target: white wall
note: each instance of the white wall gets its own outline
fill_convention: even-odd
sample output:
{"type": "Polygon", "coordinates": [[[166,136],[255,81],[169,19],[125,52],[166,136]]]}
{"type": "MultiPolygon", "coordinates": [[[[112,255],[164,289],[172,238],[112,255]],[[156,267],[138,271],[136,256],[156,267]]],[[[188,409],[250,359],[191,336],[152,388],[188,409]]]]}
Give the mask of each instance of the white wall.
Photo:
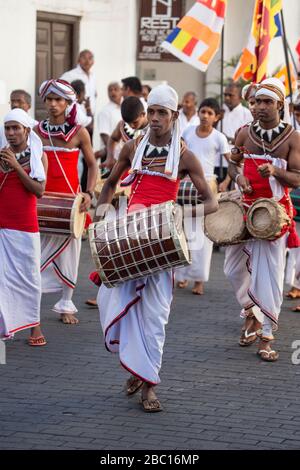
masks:
{"type": "Polygon", "coordinates": [[[35,88],[36,23],[36,12],[41,11],[78,16],[82,18],[80,26],[80,49],[90,48],[95,54],[95,64],[94,69],[97,76],[98,90],[98,108],[105,104],[107,100],[107,86],[110,81],[117,80],[135,74],[136,42],[136,0],[63,0],[4,0],[0,0],[0,28],[1,62],[0,80],[6,84],[6,104],[0,104],[0,118],[8,111],[9,92],[15,88],[25,88],[34,98],[35,88]]]}

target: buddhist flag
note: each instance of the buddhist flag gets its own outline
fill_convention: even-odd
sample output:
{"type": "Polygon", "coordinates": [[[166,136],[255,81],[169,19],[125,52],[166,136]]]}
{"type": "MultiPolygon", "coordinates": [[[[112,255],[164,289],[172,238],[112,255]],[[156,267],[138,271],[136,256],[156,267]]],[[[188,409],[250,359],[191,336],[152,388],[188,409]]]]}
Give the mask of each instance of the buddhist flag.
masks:
{"type": "Polygon", "coordinates": [[[292,94],[297,88],[297,79],[292,66],[293,65],[289,64],[290,74],[291,79],[292,93],[290,90],[288,78],[287,67],[285,66],[281,67],[280,70],[273,76],[279,79],[284,83],[286,90],[286,96],[288,96],[292,94]]]}
{"type": "Polygon", "coordinates": [[[246,80],[250,80],[258,83],[266,77],[269,54],[269,44],[272,38],[282,35],[280,16],[280,12],[282,8],[282,0],[256,0],[252,23],[251,33],[250,34],[247,47],[243,51],[241,57],[234,73],[233,79],[238,80],[241,76],[246,80]]]}
{"type": "Polygon", "coordinates": [[[198,0],[194,5],[180,21],[177,26],[165,40],[162,44],[162,47],[184,62],[189,64],[195,67],[201,71],[205,72],[217,51],[219,47],[224,20],[227,0],[198,0]]]}

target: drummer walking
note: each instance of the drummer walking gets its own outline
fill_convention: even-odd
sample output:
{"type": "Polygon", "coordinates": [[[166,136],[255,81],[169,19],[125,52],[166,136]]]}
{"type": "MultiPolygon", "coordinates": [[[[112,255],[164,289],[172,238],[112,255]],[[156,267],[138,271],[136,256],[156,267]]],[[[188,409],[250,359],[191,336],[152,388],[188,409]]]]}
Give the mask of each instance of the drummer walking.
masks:
{"type": "MultiPolygon", "coordinates": [[[[214,173],[215,159],[223,155],[228,162],[230,154],[230,149],[225,136],[220,132],[214,128],[214,124],[220,119],[221,111],[218,102],[212,98],[207,98],[200,104],[198,113],[200,120],[200,126],[191,126],[186,129],[182,136],[189,150],[193,152],[201,164],[204,172],[205,178],[212,188],[215,186],[215,192],[217,192],[217,185],[214,173]]],[[[192,261],[191,265],[176,270],[177,287],[182,288],[187,287],[189,280],[194,281],[193,295],[201,295],[205,292],[203,284],[209,280],[210,268],[212,254],[213,242],[204,235],[199,238],[198,246],[191,251],[192,261]]]]}
{"type": "Polygon", "coordinates": [[[47,161],[46,156],[43,152],[42,143],[38,136],[31,130],[32,122],[27,113],[21,109],[14,109],[8,113],[4,119],[5,136],[0,137],[0,282],[0,339],[10,339],[19,331],[31,328],[32,333],[28,344],[32,346],[46,346],[46,341],[40,329],[40,311],[41,289],[40,262],[40,238],[36,207],[37,199],[41,197],[45,188],[47,161]]]}
{"type": "MultiPolygon", "coordinates": [[[[293,213],[288,188],[297,188],[300,184],[300,135],[294,131],[291,125],[280,119],[280,112],[284,109],[285,97],[285,87],[280,80],[273,78],[264,80],[257,88],[255,92],[257,120],[249,126],[242,128],[237,136],[235,153],[231,155],[229,167],[229,174],[238,185],[243,193],[243,200],[246,206],[250,206],[257,198],[273,198],[282,205],[289,216],[293,213]],[[244,158],[244,164],[243,175],[239,166],[244,158]]],[[[284,225],[278,238],[272,241],[264,240],[257,240],[233,246],[229,256],[225,259],[224,270],[234,289],[238,301],[242,308],[241,316],[246,320],[239,343],[242,346],[247,346],[255,342],[259,336],[258,356],[263,360],[270,362],[277,361],[279,353],[271,348],[271,343],[274,339],[273,333],[278,327],[278,319],[283,297],[283,286],[286,246],[291,248],[297,246],[299,241],[293,223],[289,226],[284,225]]]]}
{"type": "MultiPolygon", "coordinates": [[[[98,303],[106,348],[111,352],[119,352],[121,365],[132,375],[126,383],[126,395],[132,395],[142,388],[142,407],[145,412],[157,412],[163,410],[153,388],[160,382],[159,373],[161,367],[166,325],[168,321],[172,296],[172,271],[164,271],[136,280],[132,280],[110,289],[102,285],[98,294],[98,303]]],[[[198,191],[203,195],[205,213],[215,212],[217,208],[217,202],[205,180],[201,166],[194,154],[187,150],[180,138],[178,119],[178,95],[174,89],[166,85],[160,85],[151,91],[148,97],[148,113],[149,129],[145,137],[126,143],[122,150],[119,158],[102,190],[97,207],[96,220],[102,209],[102,204],[110,203],[119,179],[126,170],[130,169],[130,173],[124,182],[128,184],[132,183],[132,189],[128,204],[128,210],[132,211],[136,207],[146,207],[172,200],[176,200],[180,179],[189,174],[198,191]]]]}
{"type": "MultiPolygon", "coordinates": [[[[78,125],[76,117],[77,109],[75,92],[69,83],[59,80],[52,79],[44,82],[40,88],[40,95],[45,102],[49,118],[40,122],[35,129],[42,141],[48,158],[48,174],[46,188],[46,192],[70,194],[76,196],[80,190],[77,167],[80,150],[83,154],[88,167],[87,191],[82,194],[82,201],[79,212],[86,212],[90,208],[97,176],[98,169],[91,144],[90,137],[86,129],[78,125]]],[[[77,239],[64,236],[41,234],[41,241],[42,261],[41,259],[42,289],[43,293],[61,292],[62,297],[53,307],[53,311],[58,312],[63,323],[68,324],[77,324],[78,320],[75,316],[77,310],[72,300],[73,293],[76,285],[81,247],[81,238],[77,239]]]]}

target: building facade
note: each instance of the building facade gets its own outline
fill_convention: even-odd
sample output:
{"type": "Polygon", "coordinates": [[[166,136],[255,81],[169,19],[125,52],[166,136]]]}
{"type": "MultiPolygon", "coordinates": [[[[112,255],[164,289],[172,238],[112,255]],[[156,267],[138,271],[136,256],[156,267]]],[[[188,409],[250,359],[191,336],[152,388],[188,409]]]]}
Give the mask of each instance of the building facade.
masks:
{"type": "MultiPolygon", "coordinates": [[[[98,93],[98,109],[106,103],[107,99],[106,89],[109,82],[131,75],[138,74],[142,81],[153,83],[165,81],[176,88],[181,97],[185,91],[192,90],[198,93],[199,99],[219,91],[218,86],[213,83],[220,79],[220,52],[216,55],[206,74],[178,61],[151,60],[139,59],[137,53],[142,0],[66,0],[0,0],[0,36],[2,67],[0,73],[0,119],[9,109],[9,94],[12,89],[23,88],[33,96],[32,115],[38,115],[41,104],[37,97],[38,86],[43,79],[57,77],[75,65],[79,50],[86,49],[92,50],[95,56],[94,69],[97,77],[98,93]]],[[[224,56],[226,61],[241,53],[247,42],[250,30],[255,0],[228,0],[228,8],[225,23],[224,56]]],[[[283,0],[287,37],[293,52],[300,37],[300,2],[296,0],[283,0]]],[[[183,14],[192,6],[195,0],[143,0],[148,2],[149,9],[155,16],[153,24],[156,29],[165,24],[164,15],[168,14],[172,17],[172,9],[176,7],[176,2],[180,2],[183,14]]],[[[269,72],[273,71],[277,66],[284,63],[284,57],[281,37],[272,41],[270,59],[269,72]]],[[[225,76],[232,74],[232,70],[226,68],[225,76]]]]}

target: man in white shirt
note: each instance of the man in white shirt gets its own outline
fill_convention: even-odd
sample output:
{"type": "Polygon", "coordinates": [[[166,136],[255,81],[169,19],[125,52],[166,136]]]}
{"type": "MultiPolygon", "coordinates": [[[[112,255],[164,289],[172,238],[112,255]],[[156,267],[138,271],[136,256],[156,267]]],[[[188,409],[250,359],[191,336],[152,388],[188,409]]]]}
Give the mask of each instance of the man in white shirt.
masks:
{"type": "MultiPolygon", "coordinates": [[[[237,82],[232,82],[225,88],[224,95],[224,103],[223,107],[224,111],[224,115],[222,120],[222,131],[227,138],[229,145],[233,146],[235,134],[238,129],[252,121],[253,119],[252,115],[248,108],[242,105],[241,100],[241,86],[237,82]]],[[[226,160],[218,157],[215,163],[215,172],[219,178],[219,182],[226,177],[228,164],[226,160]],[[223,179],[221,176],[221,169],[223,166],[223,179]]],[[[221,124],[219,121],[218,130],[221,130],[221,124]]]]}
{"type": "Polygon", "coordinates": [[[118,124],[122,119],[121,112],[122,92],[120,84],[116,82],[108,84],[108,92],[109,102],[102,108],[97,117],[97,125],[98,131],[100,135],[100,152],[98,152],[98,158],[102,158],[106,157],[108,140],[118,124]]]}
{"type": "Polygon", "coordinates": [[[184,96],[182,102],[182,108],[179,112],[179,119],[181,134],[190,126],[198,126],[200,123],[199,117],[197,111],[197,95],[193,92],[187,92],[184,96]]]}
{"type": "Polygon", "coordinates": [[[84,50],[80,52],[78,59],[78,63],[75,68],[64,73],[60,78],[70,83],[76,80],[81,80],[85,85],[86,94],[86,98],[89,98],[92,114],[96,113],[95,112],[96,107],[97,89],[95,73],[91,70],[94,64],[94,56],[92,52],[88,50],[84,50]]]}

